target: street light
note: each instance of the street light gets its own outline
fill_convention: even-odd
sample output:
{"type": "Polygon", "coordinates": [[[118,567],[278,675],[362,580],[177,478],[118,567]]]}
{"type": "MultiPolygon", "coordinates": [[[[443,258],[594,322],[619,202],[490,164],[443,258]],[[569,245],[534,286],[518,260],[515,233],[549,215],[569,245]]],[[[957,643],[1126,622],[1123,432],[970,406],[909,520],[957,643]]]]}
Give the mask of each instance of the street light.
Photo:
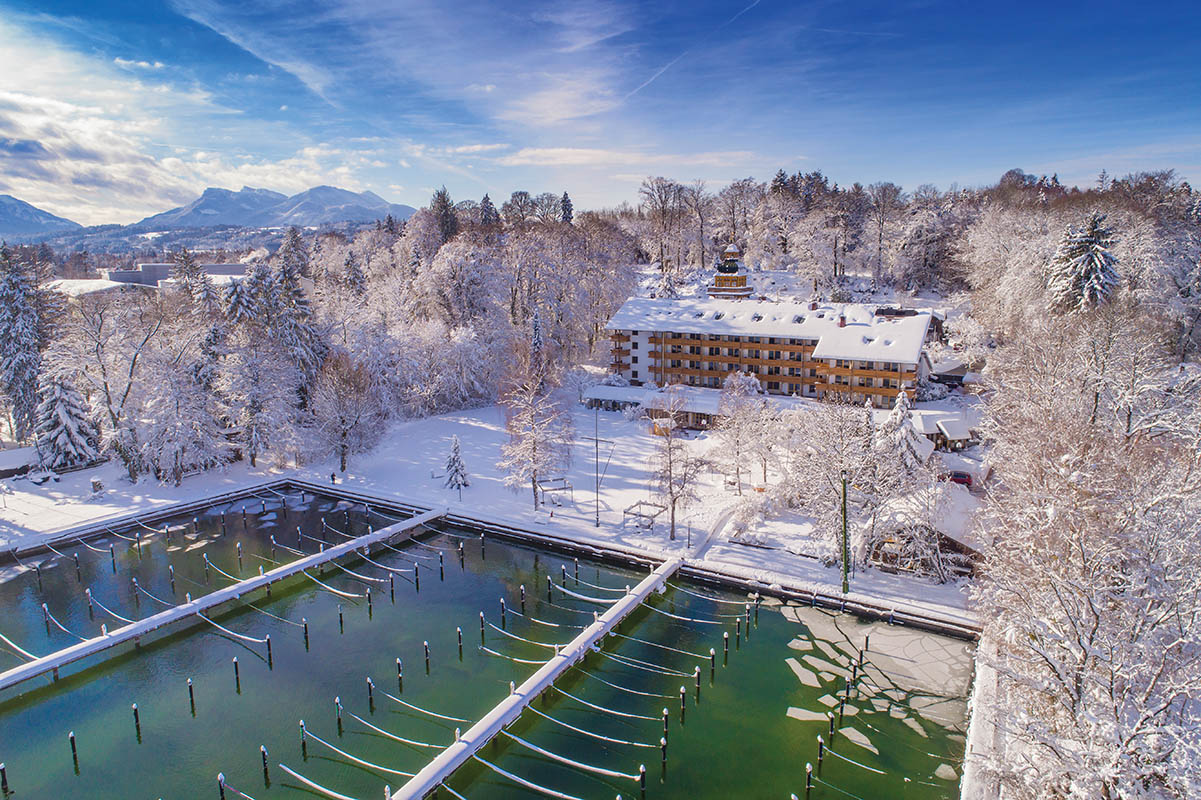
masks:
{"type": "Polygon", "coordinates": [[[844,595],[849,594],[848,572],[849,552],[848,537],[847,514],[847,472],[844,468],[841,472],[842,493],[842,591],[844,595]]]}

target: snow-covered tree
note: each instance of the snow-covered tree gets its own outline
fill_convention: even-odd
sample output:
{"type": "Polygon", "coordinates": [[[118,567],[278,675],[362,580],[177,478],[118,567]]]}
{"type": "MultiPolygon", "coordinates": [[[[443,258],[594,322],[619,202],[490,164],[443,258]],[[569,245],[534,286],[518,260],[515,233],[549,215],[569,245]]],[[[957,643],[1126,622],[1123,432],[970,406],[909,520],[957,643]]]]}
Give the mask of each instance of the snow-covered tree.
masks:
{"type": "Polygon", "coordinates": [[[573,204],[568,194],[565,190],[559,202],[560,210],[560,221],[567,224],[571,224],[574,218],[573,209],[573,204]]]}
{"type": "Polygon", "coordinates": [[[99,435],[90,415],[90,411],[84,398],[65,376],[56,374],[44,376],[40,392],[41,400],[37,412],[37,449],[41,466],[51,469],[58,469],[92,462],[99,458],[98,447],[99,435]]]}
{"type": "Polygon", "coordinates": [[[297,369],[259,329],[251,328],[240,332],[231,343],[219,368],[215,387],[222,401],[223,412],[230,420],[234,433],[233,439],[252,466],[256,466],[260,455],[270,452],[281,465],[288,450],[295,445],[296,418],[301,376],[297,369]]]}
{"type": "Polygon", "coordinates": [[[197,300],[200,288],[201,276],[205,275],[204,271],[200,266],[193,253],[186,248],[182,248],[181,250],[171,255],[172,268],[171,275],[179,287],[193,302],[197,300]]]}
{"type": "Polygon", "coordinates": [[[11,410],[15,439],[22,441],[33,431],[38,403],[37,386],[41,363],[38,310],[35,300],[36,287],[27,264],[20,260],[5,246],[0,243],[0,391],[7,397],[11,410]]]}
{"type": "Polygon", "coordinates": [[[350,454],[365,449],[374,443],[383,421],[383,410],[374,391],[369,369],[365,364],[358,363],[346,352],[335,352],[326,358],[317,377],[310,400],[310,408],[316,430],[323,445],[338,455],[340,471],[346,472],[350,454]]]}
{"type": "Polygon", "coordinates": [[[540,480],[558,475],[568,467],[573,433],[571,417],[556,398],[535,380],[527,380],[505,393],[500,400],[506,414],[506,429],[510,438],[501,448],[502,457],[498,466],[506,472],[505,484],[514,489],[527,485],[531,488],[534,510],[538,505],[538,484],[540,480]]]}
{"type": "Polygon", "coordinates": [[[436,221],[440,237],[440,244],[447,242],[457,234],[459,226],[453,203],[445,185],[435,192],[431,200],[430,209],[436,221]]]}
{"type": "Polygon", "coordinates": [[[766,404],[761,383],[752,373],[732,372],[725,379],[719,398],[718,409],[720,420],[715,429],[717,437],[722,444],[723,461],[732,469],[738,495],[742,495],[742,480],[743,466],[759,435],[760,408],[766,404]]]}
{"type": "Polygon", "coordinates": [[[461,501],[463,487],[469,486],[469,477],[461,453],[461,445],[458,435],[452,437],[451,449],[446,464],[446,487],[457,491],[461,501]]]}
{"type": "Polygon", "coordinates": [[[255,320],[258,315],[258,311],[256,299],[246,280],[233,280],[229,284],[224,294],[224,313],[231,323],[240,323],[255,320]]]}
{"type": "Polygon", "coordinates": [[[349,251],[343,265],[342,282],[345,287],[354,294],[360,297],[367,292],[367,279],[354,252],[349,251]]]}
{"type": "Polygon", "coordinates": [[[500,225],[501,221],[500,214],[495,207],[488,194],[484,194],[480,204],[480,221],[482,226],[487,227],[494,227],[500,225]]]}
{"type": "Polygon", "coordinates": [[[1085,311],[1103,304],[1112,296],[1119,284],[1116,258],[1111,252],[1116,240],[1113,229],[1105,224],[1106,216],[1098,212],[1092,212],[1081,227],[1070,226],[1065,230],[1055,255],[1047,266],[1046,283],[1050,308],[1059,313],[1085,311]]]}
{"type": "Polygon", "coordinates": [[[907,392],[903,390],[898,393],[891,411],[875,430],[872,448],[877,465],[881,472],[888,475],[887,479],[899,485],[903,484],[922,467],[926,460],[924,453],[927,448],[922,442],[922,437],[913,424],[912,411],[907,392]]]}
{"type": "Polygon", "coordinates": [[[689,445],[683,434],[683,423],[685,398],[677,385],[664,390],[665,400],[659,414],[655,418],[655,430],[659,437],[659,444],[654,460],[654,479],[658,494],[669,509],[669,538],[674,541],[676,537],[677,512],[697,498],[699,478],[709,467],[708,461],[689,445]]]}
{"type": "Polygon", "coordinates": [[[158,479],[180,485],[186,472],[209,468],[229,460],[230,454],[225,432],[218,421],[216,398],[197,381],[195,372],[186,362],[189,345],[175,341],[165,348],[150,353],[146,366],[146,379],[139,396],[136,416],[130,420],[140,446],[140,458],[153,472],[158,479]]]}

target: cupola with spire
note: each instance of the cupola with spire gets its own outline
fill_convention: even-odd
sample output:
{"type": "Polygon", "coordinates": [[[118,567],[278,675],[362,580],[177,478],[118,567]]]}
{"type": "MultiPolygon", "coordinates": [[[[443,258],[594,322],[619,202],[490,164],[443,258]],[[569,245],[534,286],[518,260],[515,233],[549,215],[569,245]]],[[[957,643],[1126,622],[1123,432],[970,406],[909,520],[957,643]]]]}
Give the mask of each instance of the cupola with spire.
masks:
{"type": "Polygon", "coordinates": [[[717,265],[713,283],[708,287],[709,297],[734,298],[741,298],[751,296],[753,289],[747,283],[748,272],[740,260],[742,253],[737,244],[730,242],[722,252],[720,261],[717,265]]]}

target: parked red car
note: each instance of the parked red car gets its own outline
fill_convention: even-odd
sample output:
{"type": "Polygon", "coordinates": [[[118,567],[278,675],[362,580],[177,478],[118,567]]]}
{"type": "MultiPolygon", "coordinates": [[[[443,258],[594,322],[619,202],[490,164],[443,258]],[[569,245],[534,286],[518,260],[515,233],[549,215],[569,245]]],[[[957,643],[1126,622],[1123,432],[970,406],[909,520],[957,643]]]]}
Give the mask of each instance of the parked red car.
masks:
{"type": "Polygon", "coordinates": [[[970,489],[973,484],[973,480],[971,474],[967,472],[954,470],[943,474],[939,476],[940,480],[948,481],[962,485],[970,489]]]}

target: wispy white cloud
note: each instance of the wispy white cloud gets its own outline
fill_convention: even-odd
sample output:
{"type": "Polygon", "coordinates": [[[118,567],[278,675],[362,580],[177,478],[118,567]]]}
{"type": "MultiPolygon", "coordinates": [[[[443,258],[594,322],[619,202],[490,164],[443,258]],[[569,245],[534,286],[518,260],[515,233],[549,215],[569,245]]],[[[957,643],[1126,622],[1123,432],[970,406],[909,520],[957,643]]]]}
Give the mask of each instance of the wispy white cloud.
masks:
{"type": "Polygon", "coordinates": [[[715,166],[732,166],[754,160],[756,155],[747,151],[722,151],[685,154],[679,153],[658,153],[596,148],[550,147],[546,148],[523,148],[511,154],[498,158],[497,163],[507,166],[528,166],[561,167],[565,166],[610,168],[622,166],[645,166],[649,168],[661,168],[696,165],[715,166]]]}

